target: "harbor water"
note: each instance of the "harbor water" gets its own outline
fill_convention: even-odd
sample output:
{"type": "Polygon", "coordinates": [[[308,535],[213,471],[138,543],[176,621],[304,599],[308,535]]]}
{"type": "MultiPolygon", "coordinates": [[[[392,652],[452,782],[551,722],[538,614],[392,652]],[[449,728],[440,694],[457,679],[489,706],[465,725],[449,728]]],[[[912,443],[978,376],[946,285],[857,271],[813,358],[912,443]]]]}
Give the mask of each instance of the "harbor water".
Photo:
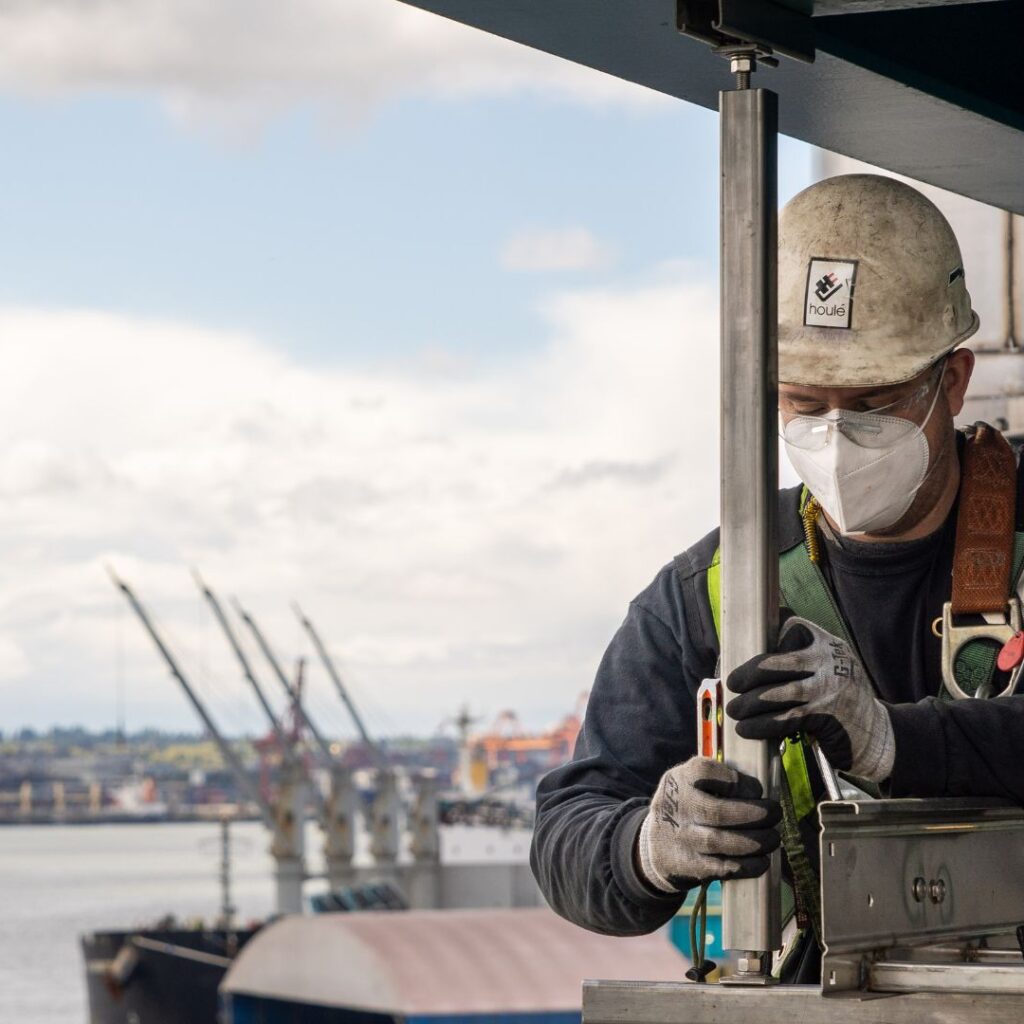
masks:
{"type": "MultiPolygon", "coordinates": [[[[0,1021],[21,1024],[86,1024],[87,1009],[79,935],[87,931],[151,925],[162,916],[173,913],[180,922],[198,918],[210,922],[219,912],[221,893],[218,878],[220,831],[215,823],[76,826],[13,826],[0,829],[0,1021]]],[[[272,912],[271,866],[265,830],[256,821],[232,824],[232,897],[240,923],[272,912]]],[[[480,827],[454,826],[442,830],[442,858],[447,862],[489,860],[525,862],[530,833],[480,827]]],[[[311,826],[307,836],[310,869],[318,868],[320,836],[311,826]]],[[[363,860],[366,838],[361,836],[356,860],[363,860]]]]}

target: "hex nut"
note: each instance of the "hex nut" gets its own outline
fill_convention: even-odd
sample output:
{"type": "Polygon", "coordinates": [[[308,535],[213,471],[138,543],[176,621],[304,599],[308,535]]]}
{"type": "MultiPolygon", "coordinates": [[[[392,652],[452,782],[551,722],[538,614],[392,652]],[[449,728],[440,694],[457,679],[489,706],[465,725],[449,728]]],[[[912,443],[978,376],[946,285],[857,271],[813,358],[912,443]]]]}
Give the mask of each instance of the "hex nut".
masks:
{"type": "Polygon", "coordinates": [[[762,973],[763,967],[763,960],[762,956],[746,955],[738,957],[737,964],[737,972],[743,974],[758,974],[762,973]]]}
{"type": "Polygon", "coordinates": [[[931,881],[929,888],[929,894],[931,901],[935,904],[940,904],[944,901],[946,894],[946,885],[943,879],[937,879],[931,881]]]}

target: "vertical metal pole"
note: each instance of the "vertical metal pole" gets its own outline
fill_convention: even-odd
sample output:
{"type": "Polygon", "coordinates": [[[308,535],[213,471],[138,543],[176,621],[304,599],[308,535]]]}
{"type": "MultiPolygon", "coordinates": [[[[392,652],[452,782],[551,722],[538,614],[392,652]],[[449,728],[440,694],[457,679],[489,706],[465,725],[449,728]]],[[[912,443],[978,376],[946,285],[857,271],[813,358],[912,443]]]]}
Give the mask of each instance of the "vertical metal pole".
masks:
{"type": "Polygon", "coordinates": [[[221,842],[220,876],[221,894],[221,916],[220,927],[230,934],[234,929],[234,920],[235,908],[232,901],[231,892],[231,853],[230,818],[226,815],[221,818],[220,824],[221,842]]]}
{"type": "MultiPolygon", "coordinates": [[[[777,478],[777,234],[777,96],[768,90],[742,88],[720,94],[721,134],[721,423],[722,677],[753,656],[771,649],[778,627],[777,478]]],[[[751,977],[767,974],[767,957],[758,955],[781,946],[777,853],[771,873],[758,879],[727,882],[724,886],[722,920],[724,946],[751,954],[740,962],[751,977]]],[[[741,739],[728,717],[725,728],[725,754],[731,766],[758,779],[768,794],[772,755],[768,743],[741,739]]]]}

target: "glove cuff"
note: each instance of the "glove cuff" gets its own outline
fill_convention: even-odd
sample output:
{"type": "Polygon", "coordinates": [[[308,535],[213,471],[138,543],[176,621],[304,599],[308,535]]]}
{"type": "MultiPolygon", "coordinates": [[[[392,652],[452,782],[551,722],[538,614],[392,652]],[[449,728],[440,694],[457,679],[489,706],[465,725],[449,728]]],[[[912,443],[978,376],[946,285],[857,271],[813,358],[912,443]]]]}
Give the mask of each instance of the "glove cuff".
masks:
{"type": "Polygon", "coordinates": [[[871,782],[882,783],[891,776],[895,760],[895,739],[893,726],[886,705],[875,699],[876,727],[869,732],[869,741],[861,759],[864,763],[858,765],[855,774],[871,782]]]}
{"type": "Polygon", "coordinates": [[[638,837],[638,847],[640,867],[645,880],[653,887],[661,892],[668,894],[675,894],[681,891],[661,875],[654,866],[651,854],[651,841],[650,832],[652,817],[649,811],[642,824],[638,837]]]}

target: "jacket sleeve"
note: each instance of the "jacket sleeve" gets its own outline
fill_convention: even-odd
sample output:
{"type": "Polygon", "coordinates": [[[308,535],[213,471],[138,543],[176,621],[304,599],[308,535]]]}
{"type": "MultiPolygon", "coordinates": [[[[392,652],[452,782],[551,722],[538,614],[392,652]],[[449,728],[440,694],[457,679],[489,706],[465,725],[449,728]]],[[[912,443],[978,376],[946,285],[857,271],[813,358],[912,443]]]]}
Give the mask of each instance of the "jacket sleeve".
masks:
{"type": "Polygon", "coordinates": [[[1024,746],[1024,695],[988,699],[946,701],[930,698],[915,704],[895,705],[888,708],[894,729],[896,752],[890,784],[892,796],[934,797],[1000,797],[1024,804],[1024,758],[1019,754],[1024,746]]]}
{"type": "Polygon", "coordinates": [[[665,769],[693,755],[696,747],[695,696],[708,656],[700,657],[690,641],[683,614],[683,587],[669,565],[634,602],[601,661],[572,761],[548,774],[538,786],[536,823],[530,862],[545,897],[556,912],[584,928],[608,934],[631,935],[651,932],[674,915],[684,895],[666,895],[650,888],[634,866],[634,843],[650,799],[665,769]]]}

